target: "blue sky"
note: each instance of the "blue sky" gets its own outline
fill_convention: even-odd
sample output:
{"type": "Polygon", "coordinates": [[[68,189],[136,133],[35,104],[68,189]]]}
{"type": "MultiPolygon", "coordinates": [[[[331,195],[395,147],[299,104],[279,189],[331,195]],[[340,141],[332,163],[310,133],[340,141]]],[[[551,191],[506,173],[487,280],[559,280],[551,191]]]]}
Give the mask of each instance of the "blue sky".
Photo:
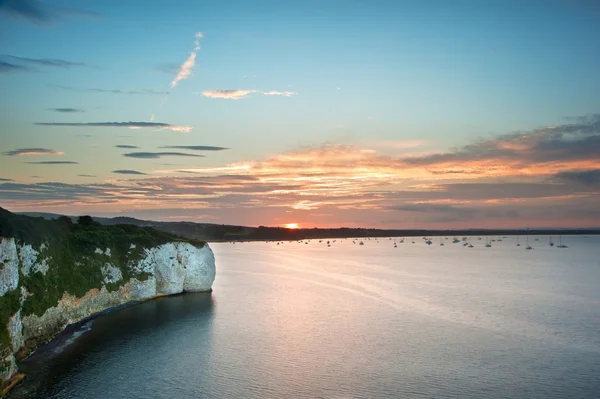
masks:
{"type": "Polygon", "coordinates": [[[307,226],[359,225],[411,227],[482,226],[533,224],[540,225],[600,224],[594,203],[598,196],[598,164],[587,150],[598,143],[597,117],[600,106],[600,51],[600,6],[589,0],[511,1],[187,1],[116,2],[0,0],[0,151],[0,202],[9,209],[116,215],[129,214],[153,218],[270,225],[298,222],[307,226]],[[472,198],[458,198],[455,189],[480,184],[472,198]],[[550,209],[564,209],[556,218],[539,212],[541,202],[550,209]],[[161,187],[164,198],[131,187],[161,187]],[[523,186],[504,185],[507,194],[488,196],[479,193],[497,192],[496,185],[516,183],[523,186]],[[437,162],[436,154],[454,154],[454,164],[437,162]],[[171,87],[176,75],[185,68],[189,75],[171,87]],[[213,146],[227,149],[205,151],[184,146],[213,146]],[[511,155],[489,151],[490,147],[513,151],[511,155]],[[233,184],[230,178],[246,177],[245,184],[233,184]],[[131,126],[113,126],[112,122],[135,123],[131,126]],[[545,191],[561,186],[550,198],[545,191]],[[122,174],[113,171],[134,171],[145,174],[122,174]],[[140,123],[169,124],[138,127],[140,123]],[[184,67],[192,52],[196,59],[184,67]]]}

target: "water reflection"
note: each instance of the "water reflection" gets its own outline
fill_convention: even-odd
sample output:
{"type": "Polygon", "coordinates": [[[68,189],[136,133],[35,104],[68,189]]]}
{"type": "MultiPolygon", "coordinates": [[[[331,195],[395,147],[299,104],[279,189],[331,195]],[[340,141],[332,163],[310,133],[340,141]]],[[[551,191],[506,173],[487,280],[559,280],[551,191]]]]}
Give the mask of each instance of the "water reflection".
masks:
{"type": "Polygon", "coordinates": [[[11,398],[39,397],[61,397],[61,389],[73,380],[86,381],[91,385],[87,398],[105,398],[108,392],[113,391],[118,395],[110,397],[126,397],[127,388],[122,390],[123,396],[119,395],[117,386],[121,383],[128,385],[135,384],[132,375],[128,375],[129,381],[125,381],[117,375],[113,381],[98,381],[92,373],[98,363],[102,363],[120,365],[114,369],[120,370],[125,364],[136,368],[135,362],[145,359],[150,362],[160,362],[163,358],[166,364],[177,358],[185,359],[190,351],[194,351],[194,359],[207,362],[211,346],[213,318],[215,310],[215,301],[211,293],[194,293],[156,299],[99,317],[67,331],[20,364],[21,370],[28,375],[25,383],[11,394],[11,398]],[[173,342],[167,338],[172,334],[186,337],[187,343],[173,342]],[[129,356],[133,352],[144,352],[145,356],[129,356]],[[102,388],[94,387],[95,383],[100,383],[102,388]]]}

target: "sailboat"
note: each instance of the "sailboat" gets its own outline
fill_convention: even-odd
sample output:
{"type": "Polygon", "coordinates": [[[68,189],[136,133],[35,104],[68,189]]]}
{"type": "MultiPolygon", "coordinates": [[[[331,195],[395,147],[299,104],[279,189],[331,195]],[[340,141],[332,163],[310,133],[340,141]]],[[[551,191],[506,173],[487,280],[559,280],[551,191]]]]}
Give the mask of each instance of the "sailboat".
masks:
{"type": "Polygon", "coordinates": [[[490,248],[488,247],[492,247],[492,245],[489,239],[490,238],[487,238],[485,247],[490,248]]]}
{"type": "Polygon", "coordinates": [[[550,247],[554,246],[554,242],[552,240],[552,236],[550,236],[549,241],[549,245],[550,247]]]}
{"type": "Polygon", "coordinates": [[[526,249],[527,250],[531,250],[534,248],[529,245],[529,243],[528,238],[529,240],[528,233],[527,231],[526,242],[527,244],[526,249]]]}
{"type": "Polygon", "coordinates": [[[521,237],[517,236],[517,242],[516,246],[521,246],[520,242],[520,238],[521,237]]]}
{"type": "Polygon", "coordinates": [[[444,244],[442,240],[442,238],[440,235],[440,246],[444,246],[444,244]]]}
{"type": "Polygon", "coordinates": [[[559,246],[558,244],[557,248],[568,248],[568,246],[562,243],[562,235],[559,235],[559,246]]]}

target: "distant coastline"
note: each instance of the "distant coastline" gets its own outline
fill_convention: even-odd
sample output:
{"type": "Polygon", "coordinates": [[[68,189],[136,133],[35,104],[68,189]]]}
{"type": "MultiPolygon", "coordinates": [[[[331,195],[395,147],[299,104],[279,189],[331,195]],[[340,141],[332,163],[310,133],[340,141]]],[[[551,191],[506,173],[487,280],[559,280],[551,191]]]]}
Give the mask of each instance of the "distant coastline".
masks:
{"type": "MultiPolygon", "coordinates": [[[[472,236],[523,236],[528,234],[532,236],[551,235],[600,235],[600,228],[545,228],[523,229],[460,229],[442,230],[420,229],[393,229],[349,228],[345,227],[335,228],[306,228],[290,229],[282,227],[269,227],[263,226],[255,227],[188,222],[165,222],[144,220],[128,217],[117,217],[113,218],[93,217],[95,221],[105,225],[122,224],[131,224],[146,227],[151,227],[165,232],[182,236],[189,239],[196,239],[210,242],[273,241],[290,241],[308,239],[322,239],[384,237],[455,236],[459,237],[472,236]]],[[[57,218],[62,215],[47,213],[21,213],[30,216],[51,219],[57,218]]]]}

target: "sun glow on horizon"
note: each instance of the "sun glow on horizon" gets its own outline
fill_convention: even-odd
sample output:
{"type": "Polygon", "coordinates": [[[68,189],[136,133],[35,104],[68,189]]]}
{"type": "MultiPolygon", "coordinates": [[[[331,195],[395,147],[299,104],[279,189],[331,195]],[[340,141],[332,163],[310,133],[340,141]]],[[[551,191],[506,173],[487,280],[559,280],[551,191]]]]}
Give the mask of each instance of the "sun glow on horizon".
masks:
{"type": "Polygon", "coordinates": [[[300,228],[299,224],[297,223],[287,223],[289,224],[285,224],[284,227],[288,229],[296,229],[300,228]]]}

